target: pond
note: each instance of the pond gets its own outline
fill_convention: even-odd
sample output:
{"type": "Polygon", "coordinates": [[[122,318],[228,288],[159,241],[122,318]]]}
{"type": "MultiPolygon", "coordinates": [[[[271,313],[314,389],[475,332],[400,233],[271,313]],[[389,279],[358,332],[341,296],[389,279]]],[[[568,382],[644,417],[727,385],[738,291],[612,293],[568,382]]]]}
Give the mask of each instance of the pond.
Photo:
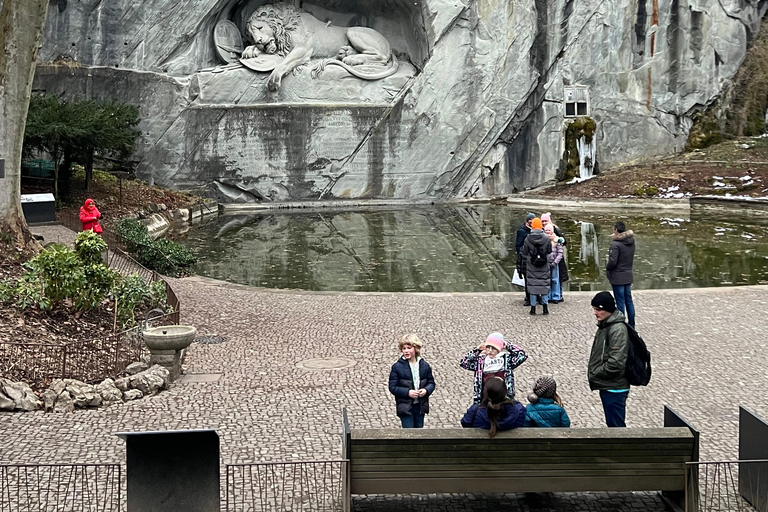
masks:
{"type": "MultiPolygon", "coordinates": [[[[253,214],[221,216],[186,233],[179,242],[191,248],[199,259],[195,271],[203,276],[260,287],[328,291],[396,292],[461,292],[514,291],[519,289],[510,283],[516,260],[514,249],[516,232],[527,212],[505,206],[482,205],[466,207],[418,207],[393,209],[261,211],[253,214]]],[[[621,219],[636,233],[635,282],[632,289],[703,287],[768,283],[768,221],[717,212],[688,214],[551,211],[553,220],[562,230],[567,241],[566,254],[570,277],[565,290],[594,290],[609,289],[605,268],[614,222],[621,219]]]]}

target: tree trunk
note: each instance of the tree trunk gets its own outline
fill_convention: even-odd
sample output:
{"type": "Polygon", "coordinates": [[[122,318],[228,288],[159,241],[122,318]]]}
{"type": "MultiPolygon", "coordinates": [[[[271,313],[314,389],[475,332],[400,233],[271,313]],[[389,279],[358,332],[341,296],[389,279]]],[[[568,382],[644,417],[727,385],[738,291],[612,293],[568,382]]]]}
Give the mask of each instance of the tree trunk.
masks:
{"type": "Polygon", "coordinates": [[[60,202],[59,193],[58,189],[59,181],[59,173],[60,169],[59,158],[58,154],[52,155],[53,159],[54,167],[54,196],[57,206],[60,202]]]}
{"type": "Polygon", "coordinates": [[[86,155],[84,164],[85,178],[85,191],[90,192],[91,181],[93,177],[93,172],[94,154],[92,151],[86,155]]]}
{"type": "Polygon", "coordinates": [[[35,68],[35,63],[41,42],[48,4],[48,0],[0,0],[0,131],[3,135],[0,139],[0,159],[4,159],[4,177],[0,177],[0,230],[13,234],[19,245],[27,245],[31,237],[21,210],[20,195],[21,156],[26,120],[35,68]]]}

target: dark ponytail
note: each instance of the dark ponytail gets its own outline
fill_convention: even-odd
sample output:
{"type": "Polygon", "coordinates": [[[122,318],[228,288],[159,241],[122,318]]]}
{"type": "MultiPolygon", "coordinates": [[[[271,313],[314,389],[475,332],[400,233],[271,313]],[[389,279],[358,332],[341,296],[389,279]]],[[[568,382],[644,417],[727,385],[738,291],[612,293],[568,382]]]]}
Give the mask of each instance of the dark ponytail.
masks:
{"type": "Polygon", "coordinates": [[[507,388],[503,379],[496,377],[487,380],[483,386],[482,400],[481,405],[486,408],[490,426],[489,438],[493,438],[496,435],[498,427],[498,420],[501,414],[501,409],[503,404],[512,402],[507,397],[507,388]]]}

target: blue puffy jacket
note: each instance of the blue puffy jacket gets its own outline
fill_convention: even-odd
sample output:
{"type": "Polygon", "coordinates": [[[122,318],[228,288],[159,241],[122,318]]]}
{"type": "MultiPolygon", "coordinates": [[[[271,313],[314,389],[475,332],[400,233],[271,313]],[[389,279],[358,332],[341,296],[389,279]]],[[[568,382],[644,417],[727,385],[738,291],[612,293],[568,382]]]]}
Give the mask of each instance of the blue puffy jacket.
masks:
{"type": "MultiPolygon", "coordinates": [[[[510,430],[523,426],[525,418],[525,409],[523,405],[518,402],[502,404],[498,421],[497,431],[503,431],[510,430]]],[[[462,427],[467,428],[477,428],[490,430],[491,426],[486,407],[476,404],[469,408],[461,420],[462,427]]]]}
{"type": "MultiPolygon", "coordinates": [[[[409,397],[409,391],[414,389],[413,377],[410,366],[407,360],[401,357],[392,366],[389,378],[389,390],[395,397],[397,416],[401,418],[411,414],[414,399],[409,397]]],[[[421,415],[429,413],[429,397],[435,389],[435,383],[430,365],[424,359],[419,357],[418,362],[419,371],[420,387],[426,390],[426,396],[419,398],[420,408],[421,415]]]]}
{"type": "Polygon", "coordinates": [[[551,428],[570,427],[570,420],[564,408],[556,404],[552,398],[539,398],[537,402],[529,404],[526,408],[526,415],[524,425],[526,427],[551,428]]]}

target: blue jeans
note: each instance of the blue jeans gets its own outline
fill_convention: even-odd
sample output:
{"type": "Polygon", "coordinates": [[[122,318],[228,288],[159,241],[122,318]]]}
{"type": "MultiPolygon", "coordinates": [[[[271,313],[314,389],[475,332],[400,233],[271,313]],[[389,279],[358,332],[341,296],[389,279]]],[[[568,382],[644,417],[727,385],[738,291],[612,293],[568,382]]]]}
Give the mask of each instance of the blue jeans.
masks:
{"type": "Polygon", "coordinates": [[[407,416],[399,418],[401,419],[402,428],[423,428],[424,424],[424,414],[421,414],[421,408],[419,403],[413,403],[411,413],[407,416]]]}
{"type": "Polygon", "coordinates": [[[554,267],[550,267],[551,276],[550,287],[550,291],[547,299],[551,302],[554,301],[558,301],[562,300],[562,296],[561,285],[559,278],[559,266],[555,265],[554,267]]]}
{"type": "Polygon", "coordinates": [[[612,285],[612,287],[616,303],[616,308],[622,312],[626,316],[628,324],[633,327],[635,326],[635,310],[631,292],[631,284],[626,285],[612,285]]]}
{"type": "Polygon", "coordinates": [[[539,301],[538,302],[545,305],[548,304],[548,295],[539,295],[531,294],[530,297],[530,305],[532,306],[536,306],[537,304],[537,300],[539,301]]]}
{"type": "Polygon", "coordinates": [[[626,413],[626,403],[629,391],[619,392],[613,392],[605,390],[600,390],[599,392],[603,407],[607,426],[610,427],[626,427],[625,421],[626,413]]]}

